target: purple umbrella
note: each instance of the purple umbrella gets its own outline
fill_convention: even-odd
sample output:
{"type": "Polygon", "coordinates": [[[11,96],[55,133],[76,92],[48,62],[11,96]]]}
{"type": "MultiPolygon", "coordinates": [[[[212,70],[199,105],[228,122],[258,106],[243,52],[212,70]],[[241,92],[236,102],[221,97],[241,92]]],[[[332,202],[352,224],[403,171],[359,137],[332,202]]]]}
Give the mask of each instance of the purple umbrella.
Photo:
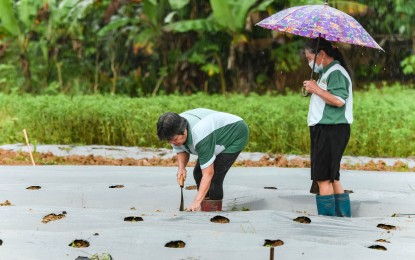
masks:
{"type": "Polygon", "coordinates": [[[354,18],[347,14],[329,6],[325,3],[324,5],[308,5],[289,8],[281,11],[257,23],[257,25],[265,28],[311,38],[322,37],[329,41],[340,42],[363,46],[380,49],[383,50],[359,23],[354,18]]]}
{"type": "MultiPolygon", "coordinates": [[[[322,37],[329,41],[340,42],[380,49],[380,50],[384,51],[359,23],[354,18],[347,14],[329,6],[328,6],[327,2],[323,5],[308,5],[288,8],[277,13],[255,24],[264,28],[311,38],[322,37]]],[[[313,67],[311,74],[311,79],[313,74],[314,69],[313,67]]],[[[319,45],[317,43],[316,53],[319,45]]],[[[303,88],[303,95],[305,95],[303,88]]]]}

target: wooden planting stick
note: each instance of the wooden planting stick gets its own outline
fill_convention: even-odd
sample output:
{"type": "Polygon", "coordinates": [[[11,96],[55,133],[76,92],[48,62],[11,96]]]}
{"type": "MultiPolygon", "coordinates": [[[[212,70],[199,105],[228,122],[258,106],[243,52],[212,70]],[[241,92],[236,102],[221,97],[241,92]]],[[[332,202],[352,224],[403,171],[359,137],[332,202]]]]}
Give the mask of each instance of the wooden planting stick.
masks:
{"type": "Polygon", "coordinates": [[[26,131],[26,129],[23,129],[23,131],[25,138],[28,149],[32,163],[33,166],[35,166],[35,164],[34,159],[32,154],[31,149],[28,138],[26,131]]]}

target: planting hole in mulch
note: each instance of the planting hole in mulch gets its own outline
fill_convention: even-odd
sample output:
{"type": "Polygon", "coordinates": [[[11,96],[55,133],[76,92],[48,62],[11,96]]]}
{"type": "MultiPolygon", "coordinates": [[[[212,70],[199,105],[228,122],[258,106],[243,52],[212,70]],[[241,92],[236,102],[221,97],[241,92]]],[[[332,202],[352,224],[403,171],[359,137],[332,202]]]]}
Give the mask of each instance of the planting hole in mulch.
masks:
{"type": "Polygon", "coordinates": [[[275,240],[272,240],[266,239],[263,246],[266,247],[273,247],[280,246],[284,245],[284,242],[283,241],[279,239],[275,240]]]}
{"type": "Polygon", "coordinates": [[[3,242],[0,238],[0,247],[3,243],[3,242]]]}
{"type": "Polygon", "coordinates": [[[382,229],[389,230],[396,230],[396,226],[384,224],[378,224],[377,227],[382,229]]]}
{"type": "Polygon", "coordinates": [[[184,244],[186,243],[180,240],[177,241],[171,241],[165,244],[165,247],[172,248],[184,248],[186,244],[184,244]]]}
{"type": "Polygon", "coordinates": [[[305,216],[301,216],[299,217],[295,218],[297,219],[293,219],[293,221],[306,224],[310,224],[311,223],[311,219],[305,216]]]}
{"type": "Polygon", "coordinates": [[[79,240],[77,239],[75,240],[68,245],[68,246],[78,248],[85,248],[90,246],[88,245],[90,245],[88,241],[84,240],[79,240]]]}
{"type": "Polygon", "coordinates": [[[30,186],[25,189],[32,190],[37,190],[41,189],[41,186],[30,186]]]}
{"type": "Polygon", "coordinates": [[[210,219],[211,222],[220,223],[228,223],[231,221],[228,218],[218,215],[210,219]]]}
{"type": "Polygon", "coordinates": [[[184,189],[189,190],[196,190],[197,188],[197,186],[195,185],[189,185],[191,186],[186,186],[186,188],[184,189]]]}
{"type": "Polygon", "coordinates": [[[347,193],[350,194],[355,192],[352,190],[344,190],[344,193],[347,193]]]}
{"type": "Polygon", "coordinates": [[[373,249],[384,251],[387,251],[387,248],[383,246],[379,245],[371,245],[373,246],[369,246],[368,248],[373,249]]]}
{"type": "Polygon", "coordinates": [[[109,186],[109,188],[123,188],[126,186],[122,185],[112,185],[114,186],[109,186]]]}
{"type": "Polygon", "coordinates": [[[277,190],[277,188],[275,187],[264,187],[264,189],[266,189],[277,190]]]}
{"type": "Polygon", "coordinates": [[[126,217],[125,216],[124,221],[135,222],[143,221],[143,218],[138,216],[128,216],[130,217],[126,217]]]}
{"type": "Polygon", "coordinates": [[[0,202],[0,206],[13,206],[13,205],[10,201],[6,200],[5,202],[1,203],[0,202]]]}
{"type": "Polygon", "coordinates": [[[65,214],[59,214],[57,215],[53,213],[49,214],[44,217],[43,216],[42,223],[46,223],[45,224],[51,221],[55,221],[61,219],[65,217],[65,214]]]}
{"type": "Polygon", "coordinates": [[[374,242],[390,243],[388,240],[383,239],[379,239],[374,242]]]}
{"type": "Polygon", "coordinates": [[[74,260],[114,260],[114,259],[110,254],[106,253],[100,254],[97,253],[91,256],[92,257],[79,256],[74,260]]]}

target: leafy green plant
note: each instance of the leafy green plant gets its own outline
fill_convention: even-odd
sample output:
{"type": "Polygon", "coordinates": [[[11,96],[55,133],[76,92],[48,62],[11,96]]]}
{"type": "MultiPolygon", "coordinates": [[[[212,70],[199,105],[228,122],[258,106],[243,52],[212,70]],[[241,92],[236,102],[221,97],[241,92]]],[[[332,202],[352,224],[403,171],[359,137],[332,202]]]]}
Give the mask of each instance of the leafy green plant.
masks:
{"type": "MultiPolygon", "coordinates": [[[[168,24],[164,28],[169,31],[182,32],[196,31],[206,33],[211,33],[224,32],[230,36],[230,39],[227,43],[229,50],[227,57],[227,70],[235,70],[233,84],[242,89],[245,87],[240,85],[245,85],[246,81],[238,79],[246,77],[246,74],[253,74],[250,70],[244,70],[237,65],[238,52],[249,42],[249,37],[245,27],[249,14],[254,11],[265,10],[273,1],[263,1],[259,6],[256,0],[237,1],[233,0],[210,0],[210,4],[213,12],[207,18],[201,19],[194,19],[184,20],[168,24]]],[[[208,63],[203,66],[202,70],[213,73],[217,71],[221,78],[221,91],[224,95],[227,91],[224,76],[224,67],[220,58],[219,51],[216,51],[214,56],[216,65],[212,63],[208,63]]]]}
{"type": "Polygon", "coordinates": [[[31,30],[33,30],[36,25],[35,17],[39,9],[44,2],[40,0],[33,0],[35,1],[24,0],[18,1],[0,0],[0,9],[2,10],[2,14],[0,18],[0,33],[5,34],[16,42],[19,49],[19,60],[21,68],[25,77],[25,88],[29,90],[31,89],[31,81],[30,60],[27,54],[31,37],[31,30]]]}
{"type": "MultiPolygon", "coordinates": [[[[255,26],[256,22],[278,11],[293,6],[309,4],[323,4],[322,0],[244,0],[213,0],[207,1],[185,0],[98,0],[0,0],[0,91],[4,93],[24,93],[56,95],[62,93],[70,95],[85,94],[117,94],[135,97],[158,95],[166,93],[190,93],[203,92],[228,94],[234,92],[248,94],[252,92],[263,93],[275,90],[275,85],[281,93],[286,89],[297,90],[300,84],[298,75],[306,75],[307,66],[300,66],[298,48],[292,39],[280,35],[276,38],[274,32],[255,26]],[[215,47],[205,49],[196,49],[203,44],[215,47]]],[[[386,0],[350,1],[332,0],[329,5],[355,16],[372,36],[385,48],[387,55],[355,46],[349,48],[346,59],[352,58],[356,81],[376,81],[400,79],[403,73],[412,73],[411,58],[404,59],[415,52],[415,7],[404,0],[386,0]],[[402,62],[403,71],[390,69],[402,62]]]]}
{"type": "Polygon", "coordinates": [[[415,74],[415,55],[411,55],[406,58],[401,62],[401,66],[403,69],[403,73],[406,74],[415,74]]]}
{"type": "MultiPolygon", "coordinates": [[[[198,94],[190,96],[174,95],[149,98],[131,98],[116,96],[35,96],[0,95],[0,144],[25,143],[21,131],[25,128],[30,134],[31,143],[38,144],[95,144],[152,147],[170,147],[167,143],[160,142],[157,137],[155,127],[159,115],[167,111],[180,112],[198,107],[204,107],[239,115],[245,119],[250,129],[249,141],[245,151],[287,154],[309,154],[309,132],[306,121],[309,100],[298,95],[289,93],[284,96],[265,95],[261,96],[253,94],[246,96],[232,94],[228,96],[198,94]]],[[[379,89],[372,87],[365,91],[354,93],[354,120],[351,137],[345,154],[357,156],[394,157],[412,157],[415,150],[415,120],[415,105],[413,101],[415,93],[413,87],[395,85],[379,89]]]]}
{"type": "MultiPolygon", "coordinates": [[[[199,42],[194,45],[191,49],[182,55],[182,59],[198,65],[202,71],[204,71],[210,79],[216,75],[220,75],[221,89],[222,94],[226,94],[226,81],[224,75],[223,65],[220,57],[218,53],[220,52],[220,47],[218,44],[206,41],[207,42],[199,42]]],[[[208,80],[206,80],[204,84],[204,92],[208,92],[208,80]]]]}
{"type": "Polygon", "coordinates": [[[302,48],[302,40],[295,40],[297,41],[288,42],[276,48],[272,51],[272,58],[275,62],[275,71],[279,72],[277,77],[278,79],[277,83],[277,87],[280,92],[283,92],[286,85],[287,73],[292,72],[298,69],[301,65],[301,56],[298,51],[302,48]]]}

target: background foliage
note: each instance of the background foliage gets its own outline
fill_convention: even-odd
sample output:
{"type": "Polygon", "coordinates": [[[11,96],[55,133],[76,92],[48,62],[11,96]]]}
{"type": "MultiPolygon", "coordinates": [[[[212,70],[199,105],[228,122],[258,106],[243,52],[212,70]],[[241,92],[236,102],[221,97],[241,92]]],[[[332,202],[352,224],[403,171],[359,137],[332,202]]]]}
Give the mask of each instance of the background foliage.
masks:
{"type": "MultiPolygon", "coordinates": [[[[231,92],[245,94],[253,92],[263,94],[274,90],[283,93],[287,90],[298,91],[302,81],[308,77],[309,69],[301,54],[302,38],[280,34],[255,26],[257,22],[280,10],[297,5],[324,3],[316,0],[212,0],[206,1],[186,0],[0,0],[0,91],[4,93],[57,94],[121,94],[133,97],[142,96],[153,96],[166,93],[226,93],[231,92]]],[[[340,45],[354,72],[356,88],[361,88],[372,81],[381,87],[382,81],[412,83],[415,64],[413,56],[415,49],[415,5],[409,0],[385,0],[347,1],[331,0],[328,4],[354,16],[379,43],[385,49],[386,53],[371,49],[347,45],[340,45]]]]}
{"type": "MultiPolygon", "coordinates": [[[[164,146],[156,140],[154,125],[159,115],[169,110],[178,112],[195,107],[206,107],[242,115],[252,128],[248,151],[304,154],[308,153],[308,129],[305,123],[309,100],[298,95],[303,80],[308,79],[310,70],[302,54],[303,38],[278,33],[255,26],[257,22],[279,11],[292,6],[324,3],[316,0],[46,0],[0,0],[0,143],[22,142],[21,129],[27,128],[34,143],[51,144],[99,144],[135,146],[164,146]]],[[[331,0],[328,4],[355,17],[385,50],[385,53],[369,48],[339,44],[354,74],[356,120],[353,126],[353,134],[346,153],[352,155],[385,156],[412,156],[415,149],[414,103],[415,45],[415,7],[412,0],[365,0],[349,1],[331,0]]]]}

